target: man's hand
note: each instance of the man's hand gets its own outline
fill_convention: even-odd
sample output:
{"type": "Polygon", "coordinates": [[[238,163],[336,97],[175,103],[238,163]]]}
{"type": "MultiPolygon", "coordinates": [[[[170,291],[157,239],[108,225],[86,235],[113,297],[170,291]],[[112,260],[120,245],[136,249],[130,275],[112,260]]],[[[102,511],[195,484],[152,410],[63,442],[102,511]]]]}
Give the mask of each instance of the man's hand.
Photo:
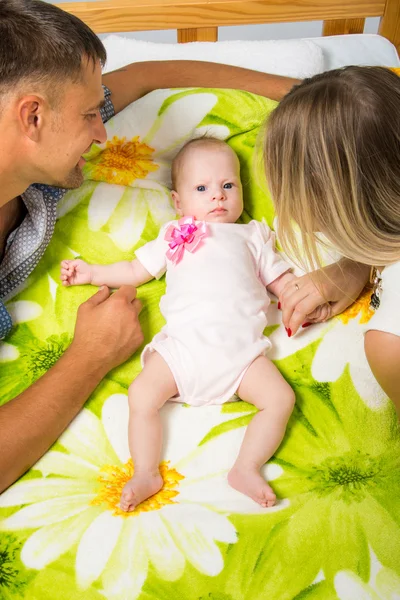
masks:
{"type": "Polygon", "coordinates": [[[284,289],[279,298],[283,314],[283,324],[292,334],[296,333],[300,326],[306,322],[311,323],[325,320],[342,312],[357,299],[368,281],[370,267],[344,258],[336,263],[299,278],[294,282],[289,282],[284,289]],[[320,308],[329,301],[329,312],[320,308]]]}
{"type": "Polygon", "coordinates": [[[88,300],[79,307],[73,343],[74,350],[81,349],[83,357],[90,355],[95,363],[104,365],[106,372],[128,359],[139,347],[143,342],[144,337],[139,322],[139,314],[141,310],[141,303],[136,297],[136,291],[134,287],[125,285],[111,295],[108,287],[102,288],[88,300]]]}
{"type": "Polygon", "coordinates": [[[80,285],[92,283],[93,274],[91,265],[80,259],[75,259],[73,260],[63,260],[61,263],[61,273],[60,278],[64,286],[80,285]]]}
{"type": "Polygon", "coordinates": [[[138,318],[141,307],[136,297],[136,290],[131,286],[124,286],[111,296],[108,288],[103,288],[79,307],[74,339],[70,346],[57,362],[37,381],[18,396],[0,407],[0,492],[12,483],[41,457],[60,435],[82,407],[84,403],[109,370],[122,363],[133,354],[144,341],[138,318]]]}

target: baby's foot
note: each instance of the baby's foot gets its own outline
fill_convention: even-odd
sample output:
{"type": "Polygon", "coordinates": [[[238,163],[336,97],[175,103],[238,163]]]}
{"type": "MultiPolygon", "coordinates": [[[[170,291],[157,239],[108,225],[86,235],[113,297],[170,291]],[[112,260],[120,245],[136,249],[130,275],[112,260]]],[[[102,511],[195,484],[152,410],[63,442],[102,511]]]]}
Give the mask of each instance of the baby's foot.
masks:
{"type": "Polygon", "coordinates": [[[264,507],[272,507],[276,501],[276,496],[270,486],[266,482],[257,470],[252,470],[239,467],[233,467],[228,475],[228,482],[233,488],[248,496],[264,507]]]}
{"type": "Polygon", "coordinates": [[[157,493],[163,487],[163,479],[159,473],[155,474],[148,472],[141,472],[134,475],[125,485],[121,493],[120,506],[121,509],[126,512],[131,512],[143,501],[157,493]]]}

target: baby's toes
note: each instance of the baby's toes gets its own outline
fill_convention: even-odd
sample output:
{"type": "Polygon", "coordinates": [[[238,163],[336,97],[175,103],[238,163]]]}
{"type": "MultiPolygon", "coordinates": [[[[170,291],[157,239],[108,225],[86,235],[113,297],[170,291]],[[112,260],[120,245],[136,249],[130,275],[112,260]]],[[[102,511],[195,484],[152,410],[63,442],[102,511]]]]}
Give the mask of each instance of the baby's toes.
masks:
{"type": "Polygon", "coordinates": [[[270,488],[269,490],[265,491],[263,495],[263,499],[266,507],[271,507],[275,505],[276,501],[276,496],[272,491],[270,488]]]}
{"type": "Polygon", "coordinates": [[[121,497],[121,502],[125,502],[129,503],[133,501],[134,499],[134,494],[133,490],[129,488],[126,488],[122,490],[121,497]]]}

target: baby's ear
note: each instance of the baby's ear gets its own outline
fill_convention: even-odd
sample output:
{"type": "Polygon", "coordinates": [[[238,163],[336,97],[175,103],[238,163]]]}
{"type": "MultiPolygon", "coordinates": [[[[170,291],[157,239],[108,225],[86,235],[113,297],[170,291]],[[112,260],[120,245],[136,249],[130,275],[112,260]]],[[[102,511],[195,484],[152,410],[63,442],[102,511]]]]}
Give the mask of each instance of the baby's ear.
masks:
{"type": "Polygon", "coordinates": [[[174,204],[175,209],[177,213],[177,214],[182,215],[182,210],[180,204],[179,194],[174,190],[173,189],[171,193],[174,204]]]}

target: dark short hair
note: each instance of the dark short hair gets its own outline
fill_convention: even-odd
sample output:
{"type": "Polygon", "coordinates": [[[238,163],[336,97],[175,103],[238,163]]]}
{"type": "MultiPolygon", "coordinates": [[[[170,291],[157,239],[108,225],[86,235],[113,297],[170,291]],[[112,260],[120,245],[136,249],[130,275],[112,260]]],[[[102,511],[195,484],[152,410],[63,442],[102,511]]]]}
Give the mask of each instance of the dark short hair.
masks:
{"type": "Polygon", "coordinates": [[[66,78],[77,82],[82,72],[82,60],[86,57],[95,64],[99,59],[103,66],[106,60],[106,51],[101,41],[89,27],[79,19],[51,4],[38,0],[0,0],[0,95],[22,80],[53,81],[63,82],[66,78]]]}

